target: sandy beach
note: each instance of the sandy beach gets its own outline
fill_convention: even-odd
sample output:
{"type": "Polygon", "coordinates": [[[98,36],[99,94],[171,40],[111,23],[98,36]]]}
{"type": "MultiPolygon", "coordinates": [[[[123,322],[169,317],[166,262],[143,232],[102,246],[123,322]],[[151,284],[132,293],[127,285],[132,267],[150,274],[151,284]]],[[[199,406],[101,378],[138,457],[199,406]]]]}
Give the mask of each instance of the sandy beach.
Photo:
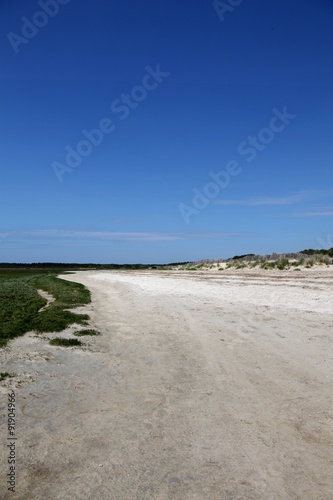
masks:
{"type": "MultiPolygon", "coordinates": [[[[60,335],[29,333],[10,342],[0,354],[1,370],[16,373],[15,377],[0,383],[2,452],[0,476],[1,498],[10,499],[13,493],[7,492],[7,392],[14,387],[17,404],[17,484],[15,498],[26,499],[184,499],[189,500],[218,499],[301,499],[333,499],[333,367],[332,363],[333,307],[332,266],[309,269],[283,271],[239,270],[203,272],[159,271],[84,271],[62,277],[84,284],[92,293],[92,303],[78,310],[89,314],[91,326],[102,333],[97,337],[82,337],[83,348],[65,348],[50,346],[46,340],[60,335]]],[[[75,328],[71,328],[62,334],[69,337],[75,328]]]]}

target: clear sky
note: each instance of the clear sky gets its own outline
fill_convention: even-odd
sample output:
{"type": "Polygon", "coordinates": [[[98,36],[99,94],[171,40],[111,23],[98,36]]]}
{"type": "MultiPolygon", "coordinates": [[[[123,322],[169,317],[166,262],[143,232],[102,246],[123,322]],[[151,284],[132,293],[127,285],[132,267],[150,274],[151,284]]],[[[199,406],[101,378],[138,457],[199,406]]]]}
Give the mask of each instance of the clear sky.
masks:
{"type": "Polygon", "coordinates": [[[333,246],[333,164],[333,2],[329,0],[229,0],[214,3],[206,0],[142,0],[138,2],[123,0],[2,0],[0,4],[1,116],[0,163],[1,173],[1,193],[0,262],[36,262],[157,263],[225,257],[243,253],[270,253],[333,246]]]}

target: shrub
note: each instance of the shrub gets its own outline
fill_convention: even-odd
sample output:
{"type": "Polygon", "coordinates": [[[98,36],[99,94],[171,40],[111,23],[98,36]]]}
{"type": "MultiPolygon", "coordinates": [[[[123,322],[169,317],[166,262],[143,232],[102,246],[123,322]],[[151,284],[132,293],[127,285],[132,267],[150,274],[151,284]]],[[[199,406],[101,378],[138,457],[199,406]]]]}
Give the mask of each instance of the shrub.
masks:
{"type": "Polygon", "coordinates": [[[289,267],[289,259],[285,258],[281,258],[277,264],[277,268],[280,270],[284,270],[288,265],[289,267]]]}

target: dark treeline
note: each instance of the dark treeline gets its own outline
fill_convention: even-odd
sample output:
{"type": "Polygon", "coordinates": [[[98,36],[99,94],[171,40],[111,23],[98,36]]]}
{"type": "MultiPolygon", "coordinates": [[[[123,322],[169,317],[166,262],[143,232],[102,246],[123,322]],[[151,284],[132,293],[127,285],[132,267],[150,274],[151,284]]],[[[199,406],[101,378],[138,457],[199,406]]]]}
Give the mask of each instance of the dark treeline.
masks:
{"type": "Polygon", "coordinates": [[[228,260],[243,260],[247,261],[262,260],[277,259],[281,257],[294,258],[298,259],[306,256],[320,255],[324,256],[333,257],[333,247],[330,249],[323,249],[319,250],[313,249],[306,249],[299,252],[293,253],[287,253],[279,254],[275,253],[267,255],[256,255],[252,253],[248,254],[240,255],[236,255],[231,259],[225,259],[228,260]]]}
{"type": "Polygon", "coordinates": [[[87,263],[83,264],[73,263],[63,263],[44,262],[40,263],[0,263],[0,268],[5,269],[11,268],[22,269],[37,269],[66,270],[93,269],[97,270],[102,269],[108,270],[135,269],[152,269],[163,268],[168,266],[183,265],[187,264],[189,262],[183,262],[167,264],[101,264],[87,263]]]}
{"type": "Polygon", "coordinates": [[[330,257],[333,257],[333,247],[331,248],[326,250],[322,249],[321,250],[307,249],[303,250],[301,253],[308,255],[314,255],[318,254],[322,255],[326,255],[330,257]]]}

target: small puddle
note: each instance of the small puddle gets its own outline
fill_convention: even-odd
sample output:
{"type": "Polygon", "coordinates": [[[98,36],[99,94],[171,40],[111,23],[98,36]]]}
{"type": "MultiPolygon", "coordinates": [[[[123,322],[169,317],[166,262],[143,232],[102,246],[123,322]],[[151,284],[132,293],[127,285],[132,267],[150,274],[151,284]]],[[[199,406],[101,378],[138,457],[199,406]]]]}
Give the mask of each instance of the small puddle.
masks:
{"type": "Polygon", "coordinates": [[[47,304],[44,306],[38,311],[39,313],[43,311],[49,307],[51,303],[55,301],[55,298],[50,294],[49,293],[39,289],[37,291],[40,296],[47,300],[47,304]]]}

